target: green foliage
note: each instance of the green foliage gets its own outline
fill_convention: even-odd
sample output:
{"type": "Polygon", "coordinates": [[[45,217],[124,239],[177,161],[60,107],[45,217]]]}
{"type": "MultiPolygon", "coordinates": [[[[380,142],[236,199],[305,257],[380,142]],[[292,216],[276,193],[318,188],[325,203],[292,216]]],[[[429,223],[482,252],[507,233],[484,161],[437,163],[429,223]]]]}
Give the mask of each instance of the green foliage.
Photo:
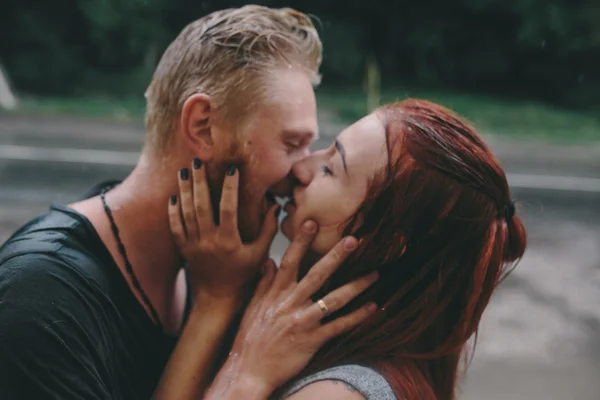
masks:
{"type": "MultiPolygon", "coordinates": [[[[402,84],[524,97],[533,97],[565,106],[600,108],[600,6],[596,0],[473,0],[400,2],[395,0],[328,2],[313,0],[269,0],[261,3],[273,7],[291,6],[317,16],[325,48],[322,71],[325,85],[359,85],[363,82],[367,57],[375,57],[380,68],[383,86],[402,84]]],[[[244,1],[140,0],[4,0],[0,17],[0,58],[17,90],[22,93],[53,95],[139,95],[144,89],[161,52],[187,23],[217,9],[244,5],[244,1]]]]}
{"type": "MultiPolygon", "coordinates": [[[[516,138],[523,140],[533,139],[563,143],[597,143],[600,139],[600,117],[592,113],[570,111],[529,100],[504,99],[492,96],[484,96],[442,91],[426,91],[401,87],[388,88],[382,94],[381,102],[386,103],[413,97],[424,98],[444,104],[467,118],[474,123],[478,130],[485,134],[516,138]]],[[[9,113],[28,115],[61,115],[89,117],[142,124],[145,106],[142,95],[132,97],[42,98],[23,98],[18,109],[9,113]]],[[[316,92],[318,108],[322,123],[349,124],[363,117],[367,112],[367,98],[360,88],[333,89],[329,88],[319,88],[316,92]]],[[[9,112],[0,110],[0,114],[9,112]]]]}
{"type": "MultiPolygon", "coordinates": [[[[600,138],[600,116],[592,112],[571,111],[530,100],[518,100],[481,95],[465,94],[453,91],[432,91],[408,88],[388,88],[382,93],[381,104],[402,100],[409,97],[423,98],[445,105],[471,121],[482,133],[522,139],[539,139],[562,143],[587,142],[598,142],[600,138]]],[[[329,89],[317,89],[318,109],[336,113],[337,118],[344,123],[350,123],[359,119],[367,113],[366,97],[363,91],[356,89],[335,90],[329,89]]]]}

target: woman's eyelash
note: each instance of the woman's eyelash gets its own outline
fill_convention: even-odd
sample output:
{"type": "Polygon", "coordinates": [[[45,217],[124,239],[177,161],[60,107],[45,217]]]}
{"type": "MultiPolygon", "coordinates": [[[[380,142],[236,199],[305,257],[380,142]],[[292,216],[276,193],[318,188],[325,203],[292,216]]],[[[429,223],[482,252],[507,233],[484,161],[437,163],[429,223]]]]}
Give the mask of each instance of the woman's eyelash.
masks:
{"type": "Polygon", "coordinates": [[[322,172],[327,175],[332,175],[332,170],[326,165],[322,165],[321,168],[322,172]]]}

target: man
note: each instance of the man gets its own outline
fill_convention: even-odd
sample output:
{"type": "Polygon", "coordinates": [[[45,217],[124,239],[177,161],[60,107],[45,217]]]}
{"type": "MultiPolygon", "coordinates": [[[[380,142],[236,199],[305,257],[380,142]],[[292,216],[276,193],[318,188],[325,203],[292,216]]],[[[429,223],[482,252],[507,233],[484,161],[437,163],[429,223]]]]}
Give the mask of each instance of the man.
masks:
{"type": "MultiPolygon", "coordinates": [[[[310,144],[317,134],[316,107],[313,88],[319,81],[318,69],[321,61],[321,43],[313,25],[305,15],[293,10],[248,6],[215,12],[188,25],[165,51],[147,91],[147,139],[137,166],[121,184],[101,183],[83,200],[68,207],[52,207],[48,213],[23,226],[0,250],[0,392],[3,398],[101,399],[150,398],[173,348],[189,308],[188,288],[169,229],[167,206],[170,194],[177,193],[177,171],[184,181],[190,177],[189,160],[206,165],[210,187],[220,189],[226,169],[232,165],[239,167],[241,182],[239,231],[246,242],[256,239],[266,212],[273,205],[275,195],[286,195],[290,190],[289,175],[292,165],[306,155],[310,144]]],[[[219,190],[210,193],[218,205],[219,190]]]]}

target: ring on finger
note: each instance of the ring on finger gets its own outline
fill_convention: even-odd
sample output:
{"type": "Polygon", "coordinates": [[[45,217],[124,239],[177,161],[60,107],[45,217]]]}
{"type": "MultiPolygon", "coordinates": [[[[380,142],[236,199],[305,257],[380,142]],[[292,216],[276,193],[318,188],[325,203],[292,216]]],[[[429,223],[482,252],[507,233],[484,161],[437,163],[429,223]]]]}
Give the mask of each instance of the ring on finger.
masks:
{"type": "Polygon", "coordinates": [[[329,310],[326,304],[323,299],[319,299],[317,302],[317,304],[325,316],[326,316],[329,314],[329,310]]]}

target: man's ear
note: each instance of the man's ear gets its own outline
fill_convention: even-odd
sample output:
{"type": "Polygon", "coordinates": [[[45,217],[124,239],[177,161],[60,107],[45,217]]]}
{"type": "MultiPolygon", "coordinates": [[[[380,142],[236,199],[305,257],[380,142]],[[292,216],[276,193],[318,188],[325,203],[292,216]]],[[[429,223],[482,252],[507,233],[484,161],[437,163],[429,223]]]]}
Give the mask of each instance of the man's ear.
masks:
{"type": "Polygon", "coordinates": [[[186,99],[182,108],[180,124],[182,135],[197,157],[204,161],[208,161],[213,157],[214,145],[211,128],[214,118],[214,108],[212,105],[211,98],[207,95],[202,93],[200,94],[195,94],[186,99]]]}

